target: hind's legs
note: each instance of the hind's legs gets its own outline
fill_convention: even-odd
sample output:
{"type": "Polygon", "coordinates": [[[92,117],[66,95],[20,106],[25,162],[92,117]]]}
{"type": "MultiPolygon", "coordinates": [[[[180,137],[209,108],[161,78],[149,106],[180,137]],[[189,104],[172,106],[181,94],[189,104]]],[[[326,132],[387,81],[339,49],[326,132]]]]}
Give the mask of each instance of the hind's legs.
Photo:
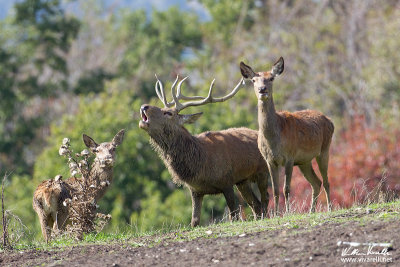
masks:
{"type": "Polygon", "coordinates": [[[312,198],[310,212],[315,212],[316,205],[316,201],[320,192],[321,182],[315,173],[312,167],[311,162],[308,163],[303,165],[299,165],[299,167],[301,171],[309,183],[311,184],[312,188],[312,198]]]}
{"type": "Polygon", "coordinates": [[[328,174],[327,176],[328,171],[329,153],[329,151],[324,151],[317,157],[316,158],[317,164],[318,164],[321,175],[323,179],[323,185],[326,195],[327,203],[327,207],[328,211],[331,211],[332,206],[331,205],[330,192],[330,188],[328,180],[328,174]]]}

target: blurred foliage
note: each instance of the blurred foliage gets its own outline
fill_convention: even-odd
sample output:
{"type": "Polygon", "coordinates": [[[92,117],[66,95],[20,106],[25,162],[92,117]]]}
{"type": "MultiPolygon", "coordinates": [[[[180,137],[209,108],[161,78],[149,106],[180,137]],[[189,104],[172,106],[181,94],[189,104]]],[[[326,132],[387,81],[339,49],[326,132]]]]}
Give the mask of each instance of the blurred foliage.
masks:
{"type": "MultiPolygon", "coordinates": [[[[380,124],[373,127],[368,126],[365,115],[359,113],[358,115],[348,119],[344,128],[339,130],[336,134],[337,137],[332,144],[328,172],[329,177],[332,203],[337,207],[350,207],[354,204],[365,204],[373,202],[386,201],[392,201],[394,196],[400,196],[400,185],[399,181],[400,173],[400,167],[398,163],[400,160],[400,128],[384,129],[380,124]]],[[[293,176],[293,183],[297,187],[293,187],[291,200],[294,204],[294,209],[298,211],[308,211],[312,193],[311,187],[299,170],[296,167],[293,176]]],[[[325,209],[325,193],[321,193],[319,199],[324,203],[321,208],[325,209]]],[[[318,167],[314,159],[313,165],[315,171],[321,178],[318,167]]],[[[282,208],[284,204],[282,200],[280,204],[282,208]]]]}
{"type": "Polygon", "coordinates": [[[172,7],[166,12],[153,11],[150,19],[143,10],[128,13],[124,15],[122,23],[120,41],[126,43],[126,49],[118,69],[118,74],[130,82],[130,86],[135,88],[137,94],[147,99],[154,95],[154,74],[176,74],[180,73],[182,66],[182,56],[185,49],[196,49],[201,47],[201,32],[198,30],[200,26],[198,19],[195,15],[183,13],[176,7],[172,7]]]}
{"type": "MultiPolygon", "coordinates": [[[[388,187],[397,191],[399,172],[385,155],[397,158],[398,131],[400,91],[399,47],[400,39],[395,37],[400,25],[400,1],[280,1],[198,0],[210,16],[210,20],[204,20],[193,13],[181,11],[178,7],[147,13],[143,10],[133,10],[110,7],[105,1],[85,0],[62,1],[52,0],[26,0],[15,3],[15,13],[0,22],[0,172],[14,171],[5,192],[9,204],[35,234],[39,235],[38,221],[31,207],[33,191],[40,181],[61,174],[65,177],[69,175],[65,160],[57,154],[63,137],[70,137],[74,151],[83,150],[82,134],[86,133],[98,142],[109,141],[121,127],[127,130],[123,144],[118,149],[113,183],[100,205],[100,210],[113,215],[110,230],[118,229],[128,224],[140,231],[174,227],[180,224],[188,225],[191,217],[191,200],[187,189],[174,186],[167,170],[149,144],[147,134],[137,127],[140,105],[146,103],[161,106],[154,93],[155,73],[169,89],[176,76],[190,76],[182,88],[184,95],[206,95],[210,81],[216,79],[214,96],[224,95],[236,85],[240,78],[238,63],[243,60],[257,71],[268,71],[280,55],[285,58],[285,71],[274,83],[274,98],[277,109],[297,110],[307,108],[320,110],[331,117],[335,123],[335,134],[330,164],[330,176],[333,200],[347,207],[351,202],[344,196],[361,176],[379,182],[384,172],[389,177],[388,187]],[[358,114],[363,114],[362,123],[365,127],[361,134],[358,114]]],[[[187,127],[192,134],[232,127],[249,127],[257,130],[257,100],[250,85],[246,85],[231,101],[189,108],[182,113],[204,112],[202,117],[194,124],[187,127]]],[[[221,196],[205,196],[201,224],[222,220],[225,213],[225,199],[221,196]]],[[[307,182],[297,173],[292,184],[299,184],[293,190],[297,201],[304,200],[310,195],[307,182]]]]}
{"type": "Polygon", "coordinates": [[[35,139],[37,130],[45,123],[44,110],[29,110],[31,101],[38,97],[43,98],[55,95],[66,88],[66,79],[68,72],[65,56],[69,49],[71,42],[77,35],[79,28],[79,20],[72,18],[67,18],[64,13],[59,1],[27,0],[15,3],[15,18],[6,20],[1,22],[0,47],[0,93],[1,98],[0,113],[0,132],[2,137],[0,141],[0,174],[4,173],[5,168],[11,169],[16,174],[29,173],[33,160],[27,159],[27,148],[35,139]]]}

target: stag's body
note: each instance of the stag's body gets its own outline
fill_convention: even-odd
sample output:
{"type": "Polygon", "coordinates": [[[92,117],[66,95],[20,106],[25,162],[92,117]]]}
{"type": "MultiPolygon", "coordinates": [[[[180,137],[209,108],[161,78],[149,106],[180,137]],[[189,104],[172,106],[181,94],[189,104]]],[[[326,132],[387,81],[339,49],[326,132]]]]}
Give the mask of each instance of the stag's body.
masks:
{"type": "Polygon", "coordinates": [[[316,199],[320,191],[321,182],[313,170],[311,162],[313,158],[316,158],[323,180],[323,185],[326,193],[328,209],[329,211],[331,207],[327,171],[328,170],[329,150],[334,129],[334,126],[330,119],[318,111],[310,110],[304,110],[291,113],[286,111],[280,112],[276,112],[273,100],[272,87],[272,83],[275,77],[283,72],[284,65],[282,57],[270,72],[253,72],[251,68],[243,63],[241,63],[241,67],[242,75],[246,78],[251,78],[254,84],[254,90],[259,99],[258,104],[258,117],[259,129],[258,146],[267,163],[272,180],[275,205],[275,210],[278,211],[279,195],[279,166],[285,167],[285,180],[284,191],[286,211],[289,211],[290,183],[294,164],[298,166],[312,187],[313,193],[310,211],[315,211],[316,199]]]}
{"type": "Polygon", "coordinates": [[[208,132],[193,136],[183,127],[183,123],[192,122],[202,114],[184,115],[178,114],[179,109],[166,107],[162,109],[154,106],[144,105],[141,108],[142,120],[139,125],[143,129],[147,131],[150,136],[150,141],[170,172],[175,183],[183,184],[189,188],[192,198],[192,226],[198,226],[200,219],[200,214],[203,196],[207,194],[216,194],[223,193],[226,199],[231,218],[238,217],[234,196],[233,186],[236,184],[240,193],[252,208],[255,215],[260,216],[265,215],[268,202],[267,184],[268,176],[268,169],[257,147],[257,131],[244,128],[234,128],[222,131],[208,132]],[[261,195],[261,204],[250,188],[249,181],[257,182],[261,195]]]}
{"type": "Polygon", "coordinates": [[[97,156],[91,166],[89,174],[85,181],[81,178],[71,177],[63,181],[59,175],[54,179],[46,180],[41,183],[34,192],[33,201],[33,208],[38,215],[41,226],[42,234],[47,243],[51,234],[51,229],[55,230],[63,230],[69,222],[68,219],[69,213],[64,201],[69,198],[73,197],[75,192],[82,190],[85,182],[89,185],[94,185],[97,190],[93,190],[93,198],[96,202],[103,197],[113,179],[113,166],[115,159],[115,147],[119,145],[123,140],[124,130],[121,130],[114,138],[112,142],[104,143],[98,145],[89,137],[84,134],[84,142],[93,152],[97,156]]]}

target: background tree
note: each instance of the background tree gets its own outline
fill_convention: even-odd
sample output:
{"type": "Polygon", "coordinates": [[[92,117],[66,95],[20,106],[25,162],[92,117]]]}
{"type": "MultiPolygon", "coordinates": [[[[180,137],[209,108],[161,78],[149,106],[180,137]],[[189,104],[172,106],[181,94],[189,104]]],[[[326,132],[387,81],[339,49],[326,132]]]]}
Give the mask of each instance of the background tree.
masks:
{"type": "Polygon", "coordinates": [[[0,132],[3,137],[0,141],[0,173],[4,172],[6,168],[17,174],[30,174],[35,155],[43,144],[43,139],[40,133],[52,119],[54,107],[52,101],[63,91],[67,89],[66,79],[68,72],[65,57],[70,47],[72,41],[77,35],[79,28],[79,21],[74,18],[66,16],[58,1],[27,0],[15,4],[15,18],[6,20],[1,23],[0,48],[0,57],[2,64],[0,70],[1,83],[0,88],[2,105],[0,107],[0,132]]]}

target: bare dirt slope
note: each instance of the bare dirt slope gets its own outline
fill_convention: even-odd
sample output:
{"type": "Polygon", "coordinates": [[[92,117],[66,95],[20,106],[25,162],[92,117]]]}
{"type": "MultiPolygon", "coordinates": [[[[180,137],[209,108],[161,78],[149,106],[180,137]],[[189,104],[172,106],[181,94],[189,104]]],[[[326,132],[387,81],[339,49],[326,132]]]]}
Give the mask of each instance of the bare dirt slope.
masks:
{"type": "MultiPolygon", "coordinates": [[[[377,266],[400,266],[400,222],[397,218],[388,220],[374,220],[363,223],[356,221],[324,223],[312,227],[302,226],[289,229],[268,230],[250,234],[243,234],[231,237],[209,238],[204,237],[189,241],[177,242],[172,235],[153,246],[134,247],[130,241],[105,245],[82,245],[74,247],[49,250],[30,250],[9,252],[0,254],[0,266],[7,266],[148,266],[244,266],[248,265],[263,266],[341,266],[348,265],[357,266],[364,265],[367,260],[377,266]],[[362,245],[354,247],[342,242],[376,243],[381,242],[387,242],[393,244],[386,252],[385,247],[362,245]],[[341,260],[351,258],[364,263],[345,263],[341,260]],[[354,256],[342,257],[343,252],[354,256]]],[[[141,240],[136,240],[136,245],[141,240]]]]}

